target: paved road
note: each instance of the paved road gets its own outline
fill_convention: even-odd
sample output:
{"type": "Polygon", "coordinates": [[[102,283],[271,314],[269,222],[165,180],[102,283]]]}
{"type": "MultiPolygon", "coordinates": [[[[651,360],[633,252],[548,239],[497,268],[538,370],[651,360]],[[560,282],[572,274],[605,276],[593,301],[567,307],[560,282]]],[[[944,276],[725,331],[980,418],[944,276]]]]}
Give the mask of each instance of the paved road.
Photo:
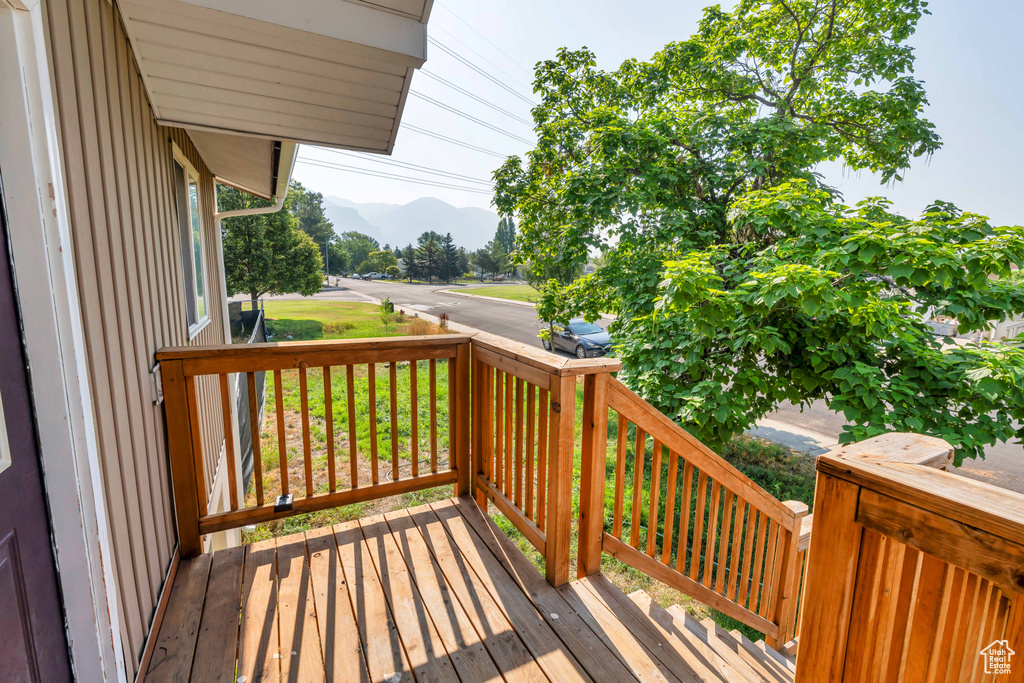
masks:
{"type": "MultiPolygon", "coordinates": [[[[464,290],[473,286],[459,285],[422,285],[385,281],[368,282],[354,279],[342,279],[340,287],[329,287],[313,299],[357,301],[390,298],[396,307],[416,310],[435,315],[446,312],[453,321],[526,343],[539,345],[537,334],[540,324],[532,308],[512,303],[454,295],[440,290],[464,290]]],[[[759,423],[751,432],[810,454],[821,453],[835,445],[845,423],[843,416],[830,410],[820,401],[802,410],[797,406],[785,406],[759,423]]],[[[1001,444],[987,449],[984,461],[968,461],[959,471],[966,476],[1024,493],[1024,447],[1018,444],[1001,444]]],[[[283,299],[302,299],[297,296],[284,296],[283,299]]],[[[601,326],[606,326],[609,321],[604,319],[601,326]]]]}

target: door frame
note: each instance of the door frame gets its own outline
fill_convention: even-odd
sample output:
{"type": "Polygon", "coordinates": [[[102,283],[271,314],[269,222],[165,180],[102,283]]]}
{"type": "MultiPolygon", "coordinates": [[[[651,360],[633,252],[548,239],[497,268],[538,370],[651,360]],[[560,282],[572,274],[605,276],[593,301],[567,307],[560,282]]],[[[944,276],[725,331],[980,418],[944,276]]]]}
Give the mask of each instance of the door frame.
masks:
{"type": "Polygon", "coordinates": [[[77,290],[53,79],[48,52],[44,0],[0,0],[0,107],[0,168],[19,170],[4,175],[4,191],[16,288],[18,293],[44,481],[52,531],[58,580],[62,594],[72,670],[77,680],[127,680],[120,626],[117,585],[87,369],[83,327],[77,290]]]}

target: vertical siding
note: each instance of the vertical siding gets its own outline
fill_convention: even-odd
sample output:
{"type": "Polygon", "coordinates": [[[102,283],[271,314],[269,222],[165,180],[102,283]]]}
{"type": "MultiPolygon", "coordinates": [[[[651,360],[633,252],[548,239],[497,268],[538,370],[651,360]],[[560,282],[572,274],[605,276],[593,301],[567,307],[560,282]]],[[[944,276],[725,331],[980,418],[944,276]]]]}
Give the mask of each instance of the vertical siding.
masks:
{"type": "MultiPolygon", "coordinates": [[[[206,273],[208,308],[212,319],[191,344],[224,344],[222,288],[214,218],[215,195],[212,177],[184,131],[157,126],[118,14],[107,0],[51,0],[45,4],[58,112],[78,290],[84,326],[89,380],[93,396],[98,441],[118,585],[124,655],[134,673],[176,543],[162,409],[151,405],[149,372],[159,347],[189,344],[172,180],[172,139],[201,174],[201,208],[206,241],[206,273]]],[[[223,439],[217,384],[211,380],[198,387],[209,485],[223,439]]]]}

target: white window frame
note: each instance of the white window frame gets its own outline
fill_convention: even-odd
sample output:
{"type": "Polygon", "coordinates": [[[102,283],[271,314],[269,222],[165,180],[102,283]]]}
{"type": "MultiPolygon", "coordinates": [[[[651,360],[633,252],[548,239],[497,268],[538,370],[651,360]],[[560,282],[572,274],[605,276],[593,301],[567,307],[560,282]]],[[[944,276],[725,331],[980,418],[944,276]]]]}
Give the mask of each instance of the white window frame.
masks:
{"type": "MultiPolygon", "coordinates": [[[[200,240],[200,255],[202,260],[203,276],[203,294],[202,298],[204,314],[198,318],[199,302],[195,259],[191,259],[192,292],[195,299],[194,305],[197,312],[197,319],[195,323],[188,324],[188,337],[191,342],[211,321],[209,305],[210,300],[209,291],[207,248],[204,222],[200,201],[198,213],[200,240]]],[[[183,168],[185,175],[185,202],[186,210],[191,211],[191,207],[188,195],[188,184],[190,179],[195,181],[198,196],[201,186],[201,175],[189,161],[177,144],[172,142],[173,160],[183,168]]],[[[182,276],[186,275],[184,262],[182,268],[182,276]]],[[[191,215],[188,215],[189,224],[191,227],[191,215]]],[[[180,216],[178,226],[180,231],[180,216]]],[[[182,296],[187,294],[184,290],[182,296]]]]}

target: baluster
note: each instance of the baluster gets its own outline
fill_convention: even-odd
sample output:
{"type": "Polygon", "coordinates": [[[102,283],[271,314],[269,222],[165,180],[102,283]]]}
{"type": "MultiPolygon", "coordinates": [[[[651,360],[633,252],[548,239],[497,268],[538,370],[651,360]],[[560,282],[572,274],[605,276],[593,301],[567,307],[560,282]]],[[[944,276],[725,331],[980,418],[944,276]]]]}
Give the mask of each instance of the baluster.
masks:
{"type": "Polygon", "coordinates": [[[505,430],[504,459],[505,472],[504,473],[504,493],[507,498],[511,498],[512,494],[513,441],[514,437],[513,424],[513,376],[509,375],[506,377],[505,390],[505,403],[504,408],[505,430]]]}
{"type": "Polygon", "coordinates": [[[732,522],[734,494],[723,486],[723,503],[722,522],[718,558],[718,566],[715,579],[715,591],[721,594],[723,590],[726,568],[726,563],[729,553],[729,547],[730,531],[732,522]]]}
{"type": "Polygon", "coordinates": [[[757,533],[757,543],[755,551],[755,555],[754,566],[751,577],[750,599],[748,609],[754,612],[758,612],[758,604],[762,586],[761,577],[762,569],[762,565],[764,558],[766,537],[769,535],[772,522],[765,514],[761,513],[760,518],[760,523],[757,533]]]}
{"type": "Polygon", "coordinates": [[[502,412],[504,383],[507,379],[507,375],[499,369],[496,374],[496,384],[494,405],[495,431],[495,458],[493,482],[498,490],[502,490],[504,470],[504,441],[503,436],[504,416],[502,412]]]}
{"type": "Polygon", "coordinates": [[[390,424],[392,459],[392,481],[398,481],[400,477],[399,474],[399,441],[397,411],[397,362],[393,361],[389,364],[390,386],[390,424]]]}
{"type": "Polygon", "coordinates": [[[410,435],[410,444],[411,470],[413,478],[419,475],[418,455],[419,446],[418,441],[418,409],[417,402],[418,398],[417,375],[417,360],[412,360],[409,365],[410,369],[410,408],[411,412],[410,435]]]}
{"type": "Polygon", "coordinates": [[[355,410],[354,379],[354,369],[352,365],[346,365],[347,400],[349,441],[350,469],[350,488],[354,489],[359,487],[358,475],[357,444],[355,410]]]}
{"type": "Polygon", "coordinates": [[[547,435],[550,411],[548,407],[548,390],[542,388],[539,393],[538,406],[538,416],[539,422],[538,426],[537,487],[537,510],[536,521],[540,529],[544,531],[546,527],[547,461],[548,442],[547,435]]]}
{"type": "Polygon", "coordinates": [[[698,479],[697,502],[694,533],[691,547],[690,578],[694,580],[698,580],[700,567],[704,556],[703,547],[703,534],[707,487],[707,475],[700,470],[698,479]]]}
{"type": "MultiPolygon", "coordinates": [[[[676,571],[684,574],[686,558],[688,554],[688,549],[690,513],[690,504],[692,497],[692,478],[693,468],[690,462],[686,461],[684,465],[684,471],[682,491],[680,499],[680,525],[677,543],[676,571]]],[[[691,554],[691,564],[694,556],[691,554]]]]}
{"type": "Polygon", "coordinates": [[[646,434],[638,425],[636,431],[634,466],[630,543],[632,547],[639,549],[640,528],[644,474],[644,464],[646,445],[646,434]]]}
{"type": "Polygon", "coordinates": [[[437,463],[437,403],[436,390],[437,382],[436,359],[431,359],[429,363],[429,399],[430,421],[430,440],[431,462],[431,473],[438,473],[437,463]]]}
{"type": "Polygon", "coordinates": [[[662,544],[662,563],[669,566],[671,557],[675,506],[678,460],[678,454],[670,448],[669,455],[668,475],[666,497],[666,508],[664,522],[664,530],[662,544]]]}
{"type": "Polygon", "coordinates": [[[308,402],[306,364],[301,363],[299,369],[301,416],[304,462],[306,497],[313,496],[313,491],[312,470],[308,402]]]}
{"type": "Polygon", "coordinates": [[[745,518],[746,501],[741,496],[736,495],[736,508],[733,525],[732,546],[732,552],[728,570],[728,578],[729,582],[727,596],[734,601],[737,588],[737,572],[740,555],[745,518]]]}
{"type": "Polygon", "coordinates": [[[767,617],[768,613],[768,609],[771,602],[772,592],[775,588],[773,580],[776,571],[775,562],[780,536],[780,527],[778,522],[773,521],[770,525],[770,538],[768,544],[768,553],[764,569],[764,577],[762,585],[762,592],[761,603],[758,612],[761,616],[767,617]]]}
{"type": "Polygon", "coordinates": [[[231,410],[232,393],[229,387],[228,375],[223,373],[219,375],[226,462],[227,466],[230,506],[232,511],[239,509],[238,500],[237,483],[238,479],[235,455],[235,448],[234,427],[231,410]]]}
{"type": "Polygon", "coordinates": [[[739,593],[737,602],[742,606],[746,607],[746,601],[748,596],[751,564],[753,553],[754,534],[760,512],[751,505],[747,524],[747,530],[744,542],[743,559],[743,564],[740,575],[740,580],[739,593]]]}
{"type": "Polygon", "coordinates": [[[280,370],[274,370],[275,392],[275,396],[279,453],[279,460],[281,487],[281,492],[284,496],[289,493],[289,477],[287,459],[285,428],[283,400],[282,378],[280,370]]]}
{"type": "Polygon", "coordinates": [[[522,509],[523,451],[523,429],[524,425],[523,404],[523,380],[517,376],[515,387],[515,434],[514,497],[516,508],[522,509]]]}
{"type": "Polygon", "coordinates": [[[377,419],[376,400],[376,371],[374,362],[368,365],[368,392],[370,432],[371,464],[371,485],[379,484],[378,457],[377,419]]]}
{"type": "Polygon", "coordinates": [[[528,519],[533,520],[534,479],[535,475],[534,463],[535,446],[534,442],[535,432],[535,420],[536,386],[528,383],[527,390],[527,415],[526,438],[526,463],[525,486],[525,512],[528,519]]]}
{"type": "Polygon", "coordinates": [[[651,485],[651,491],[649,499],[647,546],[647,554],[654,558],[657,539],[657,531],[659,523],[659,509],[660,489],[662,445],[657,438],[653,439],[651,485]]]}
{"type": "Polygon", "coordinates": [[[613,518],[613,535],[621,541],[622,533],[622,522],[624,502],[625,463],[628,422],[624,415],[618,412],[617,454],[616,458],[613,518]]]}
{"type": "Polygon", "coordinates": [[[457,430],[455,405],[456,393],[456,365],[454,357],[447,360],[448,372],[449,431],[448,450],[448,470],[456,468],[455,451],[456,453],[456,428],[457,430]]]}
{"type": "Polygon", "coordinates": [[[718,518],[721,489],[719,482],[713,480],[712,485],[712,496],[707,529],[707,537],[706,546],[704,552],[704,570],[702,578],[702,582],[706,587],[710,587],[714,569],[715,552],[718,529],[718,518]]]}
{"type": "Polygon", "coordinates": [[[262,463],[258,408],[254,372],[246,372],[250,415],[250,428],[253,451],[254,480],[257,505],[262,506],[264,502],[262,463]]]}
{"type": "Polygon", "coordinates": [[[334,430],[332,401],[333,397],[333,390],[331,378],[331,371],[329,366],[323,366],[322,371],[323,380],[326,438],[326,445],[329,486],[330,493],[336,492],[336,480],[334,446],[334,430]]]}

